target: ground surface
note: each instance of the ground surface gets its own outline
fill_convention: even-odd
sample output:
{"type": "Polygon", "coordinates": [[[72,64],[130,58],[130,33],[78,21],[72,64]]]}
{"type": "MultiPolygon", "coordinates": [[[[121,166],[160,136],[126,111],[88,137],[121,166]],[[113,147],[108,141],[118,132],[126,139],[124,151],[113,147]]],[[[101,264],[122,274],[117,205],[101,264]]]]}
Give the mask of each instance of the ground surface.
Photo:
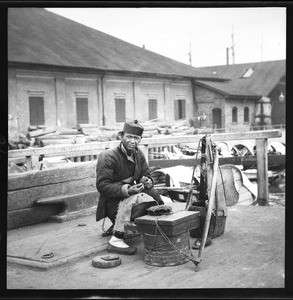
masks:
{"type": "MultiPolygon", "coordinates": [[[[191,261],[177,266],[167,267],[156,267],[145,264],[143,257],[143,240],[141,236],[127,240],[129,245],[135,245],[138,249],[135,255],[129,256],[120,255],[122,262],[120,266],[110,269],[101,269],[92,267],[92,258],[98,255],[107,254],[106,248],[109,237],[101,237],[102,229],[102,222],[95,222],[94,214],[68,222],[60,223],[44,223],[23,228],[9,231],[7,238],[7,255],[22,257],[40,262],[40,255],[52,251],[55,255],[54,260],[59,261],[67,257],[67,263],[44,270],[14,263],[7,263],[7,290],[23,290],[90,290],[94,291],[111,290],[129,289],[138,290],[170,289],[259,288],[285,288],[285,202],[284,195],[271,198],[270,206],[236,205],[228,208],[228,215],[224,234],[214,239],[211,246],[204,248],[198,272],[194,271],[195,267],[191,261]],[[79,257],[72,259],[74,253],[80,253],[79,257]]],[[[177,203],[172,206],[175,211],[184,209],[185,204],[177,203]]],[[[197,257],[199,250],[191,250],[193,256],[197,257]]],[[[196,239],[191,237],[190,241],[191,247],[196,239]]]]}

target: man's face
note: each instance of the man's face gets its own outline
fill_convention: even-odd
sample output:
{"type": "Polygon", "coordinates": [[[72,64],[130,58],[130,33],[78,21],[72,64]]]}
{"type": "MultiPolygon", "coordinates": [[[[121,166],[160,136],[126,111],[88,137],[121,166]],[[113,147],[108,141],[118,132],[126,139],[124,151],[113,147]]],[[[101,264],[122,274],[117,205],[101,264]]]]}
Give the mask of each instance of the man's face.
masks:
{"type": "Polygon", "coordinates": [[[125,132],[122,137],[123,144],[126,149],[126,150],[131,151],[133,152],[134,150],[138,145],[141,139],[141,137],[137,135],[126,133],[128,132],[125,132]]]}

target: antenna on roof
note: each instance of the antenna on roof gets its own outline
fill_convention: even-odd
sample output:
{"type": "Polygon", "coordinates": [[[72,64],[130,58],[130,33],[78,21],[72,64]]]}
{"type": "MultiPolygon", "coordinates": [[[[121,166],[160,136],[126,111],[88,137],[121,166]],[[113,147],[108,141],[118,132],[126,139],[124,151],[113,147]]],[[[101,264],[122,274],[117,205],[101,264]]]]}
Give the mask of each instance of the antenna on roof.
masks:
{"type": "Polygon", "coordinates": [[[189,49],[188,55],[189,57],[189,63],[191,67],[192,65],[192,55],[191,40],[191,32],[190,34],[189,49]]]}
{"type": "Polygon", "coordinates": [[[263,59],[263,33],[261,33],[261,58],[260,60],[262,63],[263,59]]]}
{"type": "Polygon", "coordinates": [[[234,45],[235,47],[234,40],[234,27],[232,22],[232,34],[231,36],[232,40],[232,44],[231,48],[232,52],[232,60],[233,66],[235,62],[235,58],[234,45]]]}

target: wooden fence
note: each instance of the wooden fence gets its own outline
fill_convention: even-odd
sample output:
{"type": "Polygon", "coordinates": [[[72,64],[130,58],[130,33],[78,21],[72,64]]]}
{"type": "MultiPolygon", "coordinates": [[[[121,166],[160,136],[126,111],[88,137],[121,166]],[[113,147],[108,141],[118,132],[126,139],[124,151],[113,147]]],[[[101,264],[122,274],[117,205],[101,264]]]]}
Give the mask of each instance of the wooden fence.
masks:
{"type": "MultiPolygon", "coordinates": [[[[39,148],[32,148],[17,150],[9,150],[8,155],[8,163],[14,162],[25,161],[28,170],[39,170],[39,165],[42,157],[52,157],[61,155],[70,159],[75,162],[83,162],[96,160],[99,154],[106,149],[112,148],[118,145],[121,141],[117,140],[118,141],[96,142],[81,144],[50,146],[39,148]]],[[[256,140],[256,162],[258,171],[257,175],[258,191],[258,196],[259,204],[264,204],[265,206],[268,202],[268,157],[267,153],[268,147],[268,138],[280,138],[282,134],[281,130],[264,130],[260,131],[255,131],[232,133],[210,134],[211,139],[213,142],[242,140],[256,140]]],[[[149,155],[153,149],[158,149],[158,153],[162,147],[171,147],[180,144],[198,144],[199,140],[205,135],[186,135],[182,136],[168,136],[149,138],[143,138],[139,146],[145,154],[147,160],[149,160],[149,155]]],[[[154,164],[154,162],[150,160],[150,165],[154,164]]]]}

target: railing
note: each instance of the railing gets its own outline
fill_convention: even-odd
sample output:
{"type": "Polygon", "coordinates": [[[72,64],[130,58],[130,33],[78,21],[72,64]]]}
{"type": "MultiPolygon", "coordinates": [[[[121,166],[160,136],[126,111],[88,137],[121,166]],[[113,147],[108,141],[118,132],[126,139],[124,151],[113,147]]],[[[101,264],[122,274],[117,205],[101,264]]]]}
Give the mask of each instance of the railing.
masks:
{"type": "Polygon", "coordinates": [[[279,129],[286,129],[286,124],[277,124],[273,125],[258,125],[250,126],[250,130],[256,131],[260,130],[264,130],[279,129]]]}
{"type": "MultiPolygon", "coordinates": [[[[8,155],[8,163],[21,160],[25,160],[28,170],[34,170],[39,169],[39,164],[42,157],[46,157],[63,156],[69,158],[73,161],[83,161],[96,160],[99,154],[106,149],[113,148],[121,142],[118,139],[117,141],[95,142],[81,144],[50,146],[47,147],[17,150],[9,150],[8,155]]],[[[267,140],[270,138],[278,138],[282,136],[282,132],[279,130],[265,130],[260,131],[255,131],[235,133],[210,134],[212,142],[243,140],[256,140],[256,157],[258,173],[257,172],[258,194],[259,203],[268,203],[268,158],[267,151],[268,145],[267,140]]],[[[147,161],[149,157],[149,149],[177,145],[181,143],[190,144],[197,144],[204,135],[187,135],[183,136],[170,136],[147,138],[143,138],[139,146],[144,153],[147,161]]]]}
{"type": "MultiPolygon", "coordinates": [[[[286,124],[275,124],[273,125],[250,125],[250,129],[251,131],[268,130],[278,129],[285,130],[286,128],[286,124]]],[[[212,129],[214,133],[220,133],[231,132],[232,128],[223,128],[215,127],[212,129]]],[[[201,128],[202,130],[204,129],[202,128],[201,128]]]]}

